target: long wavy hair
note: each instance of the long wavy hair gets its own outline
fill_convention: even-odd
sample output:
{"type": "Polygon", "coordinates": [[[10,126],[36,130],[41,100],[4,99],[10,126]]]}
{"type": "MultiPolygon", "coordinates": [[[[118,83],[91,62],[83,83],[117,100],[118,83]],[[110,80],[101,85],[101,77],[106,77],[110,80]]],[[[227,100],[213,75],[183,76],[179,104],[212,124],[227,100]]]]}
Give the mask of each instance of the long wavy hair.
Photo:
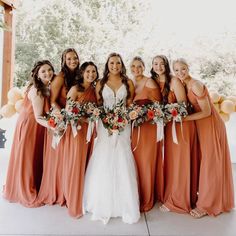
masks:
{"type": "Polygon", "coordinates": [[[44,97],[49,97],[50,95],[49,86],[44,84],[38,76],[39,69],[44,65],[48,65],[52,68],[53,74],[54,74],[52,79],[53,79],[55,75],[54,73],[55,71],[53,66],[50,61],[46,60],[40,60],[42,61],[37,61],[34,65],[34,66],[31,71],[30,80],[30,82],[28,86],[26,91],[28,92],[31,87],[34,86],[37,90],[37,94],[38,94],[44,97]]]}
{"type": "Polygon", "coordinates": [[[75,53],[79,61],[79,57],[78,54],[74,48],[69,48],[65,50],[64,50],[62,54],[61,61],[61,72],[63,73],[64,79],[65,82],[64,82],[67,89],[68,90],[74,85],[76,84],[76,81],[79,77],[79,64],[80,66],[79,62],[78,65],[75,69],[74,71],[71,71],[66,64],[66,57],[67,53],[71,52],[75,53]]]}
{"type": "Polygon", "coordinates": [[[80,67],[80,75],[77,81],[77,85],[76,83],[77,89],[79,91],[84,91],[85,89],[82,84],[83,84],[84,80],[84,73],[87,67],[90,66],[94,66],[97,74],[97,76],[93,83],[94,84],[95,84],[99,77],[99,75],[97,67],[92,61],[86,61],[88,62],[84,62],[80,67]]]}
{"type": "MultiPolygon", "coordinates": [[[[163,103],[168,103],[168,95],[170,91],[170,90],[171,72],[169,62],[166,56],[162,55],[158,55],[153,58],[152,63],[153,64],[153,63],[156,58],[159,58],[163,60],[165,69],[165,81],[164,88],[162,92],[163,99],[163,103]]],[[[151,78],[156,82],[159,84],[159,76],[153,69],[153,65],[150,72],[151,74],[151,78]]]]}
{"type": "Polygon", "coordinates": [[[126,68],[122,59],[121,55],[113,52],[109,55],[107,60],[105,66],[103,74],[103,77],[100,82],[101,86],[101,88],[99,92],[100,98],[99,103],[101,103],[103,102],[102,93],[103,89],[109,78],[109,72],[108,65],[110,58],[115,57],[119,57],[121,62],[121,64],[122,66],[120,75],[122,83],[125,85],[127,92],[127,99],[130,98],[131,94],[130,93],[128,81],[128,78],[126,74],[126,68]]]}

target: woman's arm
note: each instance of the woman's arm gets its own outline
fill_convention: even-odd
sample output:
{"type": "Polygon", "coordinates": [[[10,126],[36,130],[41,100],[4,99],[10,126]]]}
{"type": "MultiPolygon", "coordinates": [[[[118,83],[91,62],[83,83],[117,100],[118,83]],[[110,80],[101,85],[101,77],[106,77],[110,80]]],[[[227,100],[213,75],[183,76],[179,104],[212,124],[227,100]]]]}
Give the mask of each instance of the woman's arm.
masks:
{"type": "MultiPolygon", "coordinates": [[[[71,88],[67,94],[67,102],[69,98],[74,101],[76,101],[78,96],[77,86],[75,86],[71,87],[71,88]]],[[[68,108],[68,101],[66,104],[66,111],[68,108]]]]}
{"type": "Polygon", "coordinates": [[[99,93],[99,92],[101,88],[101,84],[99,80],[96,85],[95,91],[96,93],[96,97],[98,105],[102,105],[100,101],[101,97],[99,93]]]}
{"type": "Polygon", "coordinates": [[[192,88],[192,92],[198,97],[197,101],[199,106],[201,110],[200,112],[197,112],[187,116],[184,120],[198,120],[204,118],[205,118],[211,115],[211,109],[210,102],[206,94],[204,96],[204,85],[198,81],[194,83],[192,88]]]}
{"type": "Polygon", "coordinates": [[[185,89],[183,85],[179,79],[175,77],[174,76],[171,80],[171,83],[170,88],[174,93],[177,100],[177,102],[185,102],[186,104],[187,100],[185,89]]]}
{"type": "Polygon", "coordinates": [[[131,105],[131,103],[132,103],[134,98],[135,88],[132,80],[130,78],[128,81],[129,88],[130,96],[127,100],[127,106],[131,105]]]}
{"type": "Polygon", "coordinates": [[[57,75],[54,79],[51,84],[51,89],[50,102],[52,107],[55,107],[59,109],[60,110],[61,108],[57,102],[58,97],[62,88],[64,84],[64,79],[61,75],[57,75]]]}
{"type": "Polygon", "coordinates": [[[36,88],[32,87],[29,92],[28,94],[28,98],[31,100],[34,114],[37,123],[38,123],[43,126],[47,128],[49,128],[47,122],[43,116],[44,101],[44,97],[41,96],[37,94],[37,92],[36,88]]]}

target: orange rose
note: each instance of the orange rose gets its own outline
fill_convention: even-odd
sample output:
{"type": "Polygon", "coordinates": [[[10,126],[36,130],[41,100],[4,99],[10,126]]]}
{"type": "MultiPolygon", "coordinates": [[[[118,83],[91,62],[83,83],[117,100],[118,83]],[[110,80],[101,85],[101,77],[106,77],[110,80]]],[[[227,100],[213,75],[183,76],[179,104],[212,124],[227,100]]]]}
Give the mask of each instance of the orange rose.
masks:
{"type": "Polygon", "coordinates": [[[148,110],[147,114],[148,120],[152,120],[154,117],[154,111],[152,110],[148,110]]]}
{"type": "Polygon", "coordinates": [[[56,127],[56,123],[54,119],[52,118],[51,117],[48,121],[48,125],[51,127],[55,128],[56,127]]]}

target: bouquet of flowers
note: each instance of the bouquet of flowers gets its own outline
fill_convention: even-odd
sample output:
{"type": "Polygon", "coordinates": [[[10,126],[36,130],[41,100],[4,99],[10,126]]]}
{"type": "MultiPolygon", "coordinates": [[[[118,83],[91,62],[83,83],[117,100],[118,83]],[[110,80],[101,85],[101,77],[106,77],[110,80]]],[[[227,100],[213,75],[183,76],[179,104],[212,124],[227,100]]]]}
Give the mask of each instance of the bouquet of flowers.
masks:
{"type": "Polygon", "coordinates": [[[93,122],[97,121],[100,117],[101,109],[98,107],[97,107],[96,103],[92,102],[88,102],[83,105],[83,110],[85,114],[85,115],[88,119],[89,121],[93,122]]]}
{"type": "Polygon", "coordinates": [[[119,134],[123,131],[125,127],[128,123],[129,121],[127,115],[127,111],[125,106],[123,100],[122,100],[116,104],[112,109],[106,108],[104,110],[104,107],[101,111],[100,117],[103,123],[103,126],[108,130],[108,134],[111,135],[114,133],[118,133],[119,134]]]}
{"type": "Polygon", "coordinates": [[[78,129],[81,128],[78,124],[80,119],[85,116],[85,112],[83,108],[83,105],[75,101],[70,98],[68,98],[67,101],[67,108],[65,114],[66,112],[66,120],[77,127],[78,125],[78,129]]]}
{"type": "Polygon", "coordinates": [[[176,103],[166,104],[164,110],[166,121],[166,122],[171,121],[173,121],[172,126],[172,134],[173,142],[177,144],[178,144],[177,136],[176,131],[175,123],[178,122],[180,122],[181,128],[181,132],[183,137],[182,119],[182,118],[187,116],[188,114],[187,110],[187,106],[184,101],[180,103],[176,103]]]}
{"type": "Polygon", "coordinates": [[[164,108],[165,117],[167,121],[169,121],[173,120],[177,122],[181,122],[183,117],[186,117],[188,115],[187,108],[187,104],[186,106],[185,102],[178,102],[180,103],[176,103],[166,104],[164,108]]]}
{"type": "Polygon", "coordinates": [[[85,116],[85,111],[84,113],[83,105],[75,101],[70,98],[68,98],[67,101],[66,109],[65,114],[66,112],[66,118],[67,122],[71,124],[72,131],[74,138],[77,134],[77,130],[80,130],[81,128],[80,122],[81,118],[85,116]]]}
{"type": "Polygon", "coordinates": [[[83,105],[83,109],[85,113],[85,115],[89,122],[87,131],[87,135],[86,138],[87,142],[90,142],[92,134],[94,129],[97,125],[97,121],[99,120],[101,112],[101,108],[97,107],[97,104],[93,102],[88,102],[83,105]]]}
{"type": "Polygon", "coordinates": [[[137,127],[144,123],[147,119],[147,107],[143,104],[144,105],[139,105],[136,103],[134,103],[130,105],[127,111],[128,115],[129,121],[131,121],[133,126],[136,127],[137,127]]]}
{"type": "Polygon", "coordinates": [[[131,121],[132,121],[134,126],[137,127],[139,126],[146,121],[150,121],[150,123],[155,124],[156,124],[163,120],[164,118],[163,106],[156,102],[149,101],[148,103],[138,103],[136,102],[132,104],[131,105],[128,109],[128,116],[130,120],[131,121]]]}
{"type": "Polygon", "coordinates": [[[58,144],[66,129],[67,125],[65,110],[63,109],[60,110],[54,107],[52,107],[49,112],[47,112],[45,119],[46,119],[49,126],[53,128],[53,134],[52,147],[55,148],[58,144]]]}
{"type": "Polygon", "coordinates": [[[153,102],[151,103],[146,105],[147,109],[147,120],[151,122],[152,124],[156,124],[162,122],[164,118],[163,105],[159,104],[159,102],[153,102]]]}

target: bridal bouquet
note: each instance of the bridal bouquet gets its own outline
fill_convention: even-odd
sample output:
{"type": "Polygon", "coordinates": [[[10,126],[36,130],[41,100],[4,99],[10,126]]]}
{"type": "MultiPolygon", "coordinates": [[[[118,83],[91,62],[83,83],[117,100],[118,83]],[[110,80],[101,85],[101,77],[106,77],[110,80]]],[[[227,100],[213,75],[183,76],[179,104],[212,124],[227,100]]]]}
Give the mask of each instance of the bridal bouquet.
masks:
{"type": "Polygon", "coordinates": [[[119,134],[123,131],[125,127],[128,123],[127,111],[125,106],[123,100],[118,103],[111,109],[107,108],[101,110],[101,112],[100,117],[103,123],[103,126],[108,130],[108,134],[111,135],[113,135],[113,133],[117,133],[119,134]]]}

